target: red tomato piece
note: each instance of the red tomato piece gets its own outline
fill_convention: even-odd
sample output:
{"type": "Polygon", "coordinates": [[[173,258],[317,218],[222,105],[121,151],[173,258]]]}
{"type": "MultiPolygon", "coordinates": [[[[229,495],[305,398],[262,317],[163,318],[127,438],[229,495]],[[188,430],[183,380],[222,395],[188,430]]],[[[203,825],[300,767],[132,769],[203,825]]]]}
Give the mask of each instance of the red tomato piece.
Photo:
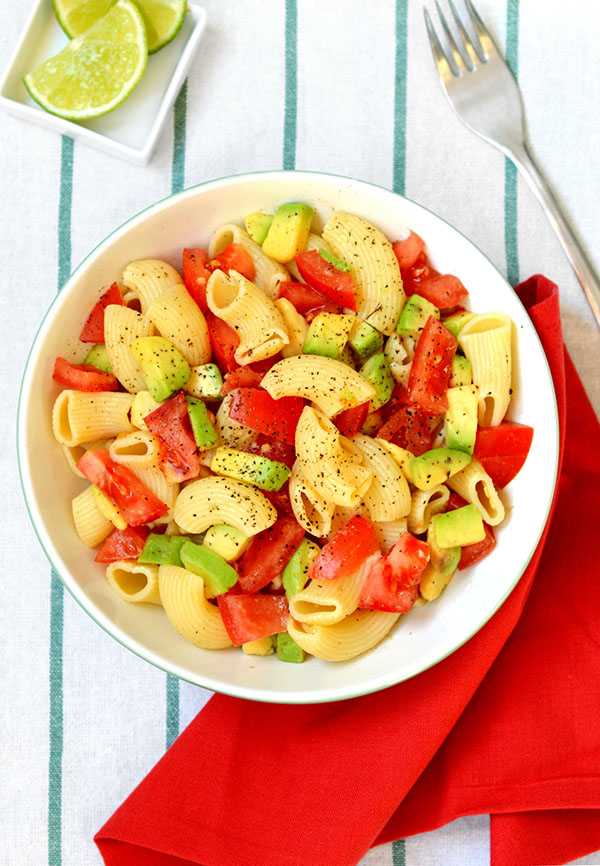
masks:
{"type": "Polygon", "coordinates": [[[295,260],[301,275],[307,284],[329,300],[344,307],[356,311],[356,303],[353,278],[350,274],[337,268],[321,256],[317,250],[311,250],[297,255],[295,260]]]}
{"type": "Polygon", "coordinates": [[[369,573],[363,586],[358,608],[392,612],[405,613],[412,607],[418,596],[418,588],[421,576],[429,560],[429,545],[405,532],[385,557],[376,562],[369,573]]]}
{"type": "Polygon", "coordinates": [[[278,287],[278,298],[285,298],[290,301],[297,311],[302,315],[306,317],[319,312],[328,312],[341,313],[343,308],[337,304],[333,304],[317,291],[306,284],[297,282],[287,281],[281,281],[278,287]]]}
{"type": "Polygon", "coordinates": [[[140,527],[128,527],[124,530],[115,529],[104,542],[100,548],[94,560],[100,563],[108,563],[120,560],[137,560],[143,549],[148,535],[148,531],[140,527]]]}
{"type": "Polygon", "coordinates": [[[205,316],[209,332],[209,336],[213,352],[217,362],[222,371],[229,372],[235,371],[239,366],[235,356],[235,352],[239,345],[240,339],[236,331],[232,328],[222,319],[208,311],[205,316]]]}
{"type": "Polygon", "coordinates": [[[438,320],[430,315],[418,340],[410,372],[408,386],[408,399],[423,410],[435,414],[443,414],[448,408],[447,392],[452,368],[452,363],[458,344],[451,332],[438,320]]]}
{"type": "Polygon", "coordinates": [[[174,483],[195,478],[199,473],[199,461],[198,448],[193,434],[186,399],[182,391],[166,401],[143,419],[151,433],[157,436],[163,447],[161,458],[161,468],[168,482],[174,483]]]}
{"type": "Polygon", "coordinates": [[[511,482],[521,469],[524,464],[530,449],[534,431],[530,426],[505,421],[494,427],[478,427],[474,453],[492,479],[496,487],[501,489],[511,482]]]}
{"type": "Polygon", "coordinates": [[[268,459],[284,463],[288,468],[292,469],[296,456],[294,447],[286,443],[279,440],[273,439],[260,433],[255,440],[249,444],[245,450],[250,453],[257,454],[268,459]]]}
{"type": "Polygon", "coordinates": [[[398,262],[400,269],[404,270],[412,267],[423,252],[425,244],[421,237],[411,230],[409,236],[403,240],[394,242],[392,246],[398,262]]]}
{"type": "Polygon", "coordinates": [[[113,500],[123,517],[130,526],[141,526],[159,518],[168,511],[167,505],[157,498],[137,477],[131,470],[111,460],[108,451],[102,450],[87,451],[76,464],[80,472],[93,484],[113,500]]]}
{"type": "Polygon", "coordinates": [[[208,309],[206,298],[206,288],[208,280],[211,274],[211,270],[207,268],[207,252],[203,249],[187,248],[183,250],[183,279],[187,290],[204,314],[208,309]]]}
{"type": "Polygon", "coordinates": [[[224,396],[234,390],[241,388],[257,388],[262,380],[263,376],[256,372],[249,366],[238,367],[236,370],[225,374],[224,381],[221,391],[221,395],[224,396]]]}
{"type": "Polygon", "coordinates": [[[359,432],[363,425],[369,413],[370,400],[353,408],[345,410],[336,416],[333,420],[334,423],[342,435],[351,438],[359,432]]]}
{"type": "Polygon", "coordinates": [[[109,305],[123,305],[123,301],[120,290],[117,284],[113,283],[109,289],[102,295],[91,311],[81,332],[79,339],[84,342],[100,343],[104,343],[104,310],[109,305]]]}
{"type": "Polygon", "coordinates": [[[252,594],[240,595],[228,593],[218,596],[218,607],[226,630],[234,646],[240,646],[245,643],[285,631],[289,614],[289,609],[287,599],[285,595],[252,594]]]}
{"type": "MultiPolygon", "coordinates": [[[[489,554],[496,544],[495,535],[493,528],[484,522],[485,537],[481,542],[465,545],[461,548],[461,554],[458,569],[462,570],[478,562],[489,554]]],[[[462,507],[469,503],[456,493],[452,493],[447,503],[446,510],[449,511],[462,507]]]]}
{"type": "Polygon", "coordinates": [[[403,286],[407,296],[417,293],[440,309],[449,309],[458,304],[468,296],[468,292],[460,280],[454,275],[443,275],[428,264],[425,254],[421,254],[412,266],[402,272],[403,286]]]}
{"type": "Polygon", "coordinates": [[[255,536],[247,550],[238,562],[239,582],[244,592],[251,593],[257,592],[268,584],[281,573],[304,537],[304,529],[298,524],[294,518],[287,516],[280,516],[272,526],[255,536]]]}
{"type": "Polygon", "coordinates": [[[358,515],[353,517],[337,531],[322,549],[319,555],[308,571],[309,579],[323,580],[334,579],[348,576],[357,571],[367,558],[379,550],[379,545],[373,524],[367,519],[358,515]]]}
{"type": "Polygon", "coordinates": [[[291,504],[289,492],[289,481],[286,481],[279,491],[261,491],[266,498],[270,501],[280,515],[285,515],[294,516],[293,508],[291,504]]]}
{"type": "Polygon", "coordinates": [[[52,379],[69,388],[88,392],[111,391],[117,390],[119,386],[118,381],[114,375],[102,371],[90,364],[73,365],[63,358],[58,357],[55,362],[52,379]]]}
{"type": "Polygon", "coordinates": [[[433,438],[431,426],[431,418],[421,411],[419,407],[413,405],[398,408],[389,418],[377,433],[376,438],[381,438],[408,450],[416,456],[421,455],[432,448],[433,438]]]}
{"type": "Polygon", "coordinates": [[[247,250],[240,244],[233,242],[225,247],[220,253],[208,262],[208,266],[211,271],[220,269],[228,273],[231,270],[235,270],[251,281],[255,279],[256,273],[254,264],[251,256],[247,250]]]}
{"type": "Polygon", "coordinates": [[[304,407],[304,400],[299,397],[285,397],[275,400],[264,390],[252,388],[240,388],[235,391],[233,400],[229,412],[229,417],[245,425],[251,429],[284,442],[290,445],[294,445],[296,428],[304,407]]]}

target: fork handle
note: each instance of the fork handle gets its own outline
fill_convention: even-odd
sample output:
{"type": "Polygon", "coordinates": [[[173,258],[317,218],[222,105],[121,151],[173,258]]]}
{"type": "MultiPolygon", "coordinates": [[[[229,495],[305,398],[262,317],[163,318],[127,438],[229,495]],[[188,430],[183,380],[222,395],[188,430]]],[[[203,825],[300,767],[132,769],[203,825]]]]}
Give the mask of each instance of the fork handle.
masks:
{"type": "Polygon", "coordinates": [[[511,148],[507,153],[523,176],[528,185],[540,203],[562,246],[576,274],[598,324],[600,327],[600,280],[592,264],[572,230],[569,223],[527,146],[525,144],[516,148],[511,148]]]}

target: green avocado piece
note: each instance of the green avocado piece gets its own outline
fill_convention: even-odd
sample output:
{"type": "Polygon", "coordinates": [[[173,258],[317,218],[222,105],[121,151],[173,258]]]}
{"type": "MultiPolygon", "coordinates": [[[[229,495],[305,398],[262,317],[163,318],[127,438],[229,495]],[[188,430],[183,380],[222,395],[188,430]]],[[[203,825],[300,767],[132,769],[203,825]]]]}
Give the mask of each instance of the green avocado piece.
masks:
{"type": "Polygon", "coordinates": [[[304,538],[285,567],[282,573],[282,583],[288,599],[303,589],[306,584],[308,571],[310,567],[314,562],[321,552],[321,548],[315,543],[308,539],[304,538]]]}
{"type": "Polygon", "coordinates": [[[386,358],[383,352],[379,352],[370,357],[361,368],[359,372],[375,389],[375,395],[372,399],[370,405],[370,411],[375,411],[385,404],[391,398],[395,383],[386,358]]]}
{"type": "Polygon", "coordinates": [[[216,452],[211,462],[211,471],[217,474],[237,479],[267,491],[278,491],[287,480],[290,474],[290,469],[283,463],[256,454],[252,454],[228,447],[219,447],[216,452]]]}
{"type": "Polygon", "coordinates": [[[257,244],[262,245],[267,235],[273,221],[273,215],[259,212],[254,212],[245,216],[245,224],[248,234],[257,244]]]}
{"type": "Polygon", "coordinates": [[[454,314],[443,321],[444,325],[457,339],[461,329],[474,317],[474,313],[467,311],[454,314]]]}
{"type": "Polygon", "coordinates": [[[310,324],[303,346],[303,354],[322,355],[336,360],[346,345],[348,336],[354,322],[355,316],[323,312],[317,314],[310,324]]]}
{"type": "MultiPolygon", "coordinates": [[[[211,400],[220,399],[223,385],[223,379],[219,369],[214,363],[209,363],[192,368],[192,375],[194,383],[193,391],[195,395],[203,399],[211,400]]],[[[191,381],[188,386],[191,388],[191,381]]]]}
{"type": "Polygon", "coordinates": [[[313,218],[313,210],[310,206],[303,203],[290,203],[280,206],[277,210],[262,246],[265,254],[282,263],[290,261],[298,254],[305,250],[313,218]]]}
{"type": "Polygon", "coordinates": [[[305,656],[304,651],[287,632],[283,632],[276,635],[276,648],[277,656],[280,661],[295,663],[303,663],[305,656]]]}
{"type": "Polygon", "coordinates": [[[411,461],[410,468],[414,485],[419,489],[425,491],[445,482],[471,462],[471,455],[461,450],[446,448],[437,448],[426,452],[411,461]]]}
{"type": "Polygon", "coordinates": [[[169,398],[173,393],[184,386],[190,377],[191,371],[190,367],[186,360],[170,341],[160,336],[149,336],[135,339],[130,345],[130,350],[143,372],[149,390],[155,402],[162,402],[169,398]]]}
{"type": "Polygon", "coordinates": [[[190,541],[189,536],[170,536],[152,533],[148,537],[137,562],[144,563],[169,564],[181,567],[183,565],[180,554],[181,548],[183,544],[190,541]]]}
{"type": "Polygon", "coordinates": [[[358,318],[357,318],[354,323],[349,336],[349,344],[360,359],[364,360],[368,358],[376,352],[383,348],[383,336],[379,331],[369,324],[358,318]]]}
{"type": "Polygon", "coordinates": [[[267,656],[271,655],[275,653],[275,636],[268,636],[261,638],[242,644],[242,650],[246,655],[267,656]]]}
{"type": "Polygon", "coordinates": [[[435,530],[435,521],[439,515],[435,515],[430,524],[427,533],[427,541],[430,551],[430,560],[425,569],[421,578],[419,589],[420,593],[427,601],[431,601],[438,597],[449,582],[458,567],[461,555],[461,547],[457,546],[445,548],[441,548],[436,541],[435,530]]]}
{"type": "Polygon", "coordinates": [[[186,395],[186,400],[193,434],[199,450],[204,451],[209,449],[216,445],[218,441],[218,434],[216,429],[211,422],[208,413],[207,407],[200,399],[186,395]]]}
{"type": "Polygon", "coordinates": [[[464,356],[456,353],[453,358],[451,372],[451,377],[449,383],[450,387],[455,387],[472,384],[472,366],[470,360],[464,356]]]}
{"type": "Polygon", "coordinates": [[[448,404],[448,409],[445,415],[446,447],[450,449],[456,449],[472,455],[474,449],[477,430],[478,412],[477,389],[473,384],[449,388],[447,392],[448,404]]]}
{"type": "Polygon", "coordinates": [[[84,360],[85,365],[86,364],[92,365],[104,372],[112,374],[113,372],[109,359],[107,350],[105,344],[95,344],[89,351],[84,360]]]}
{"type": "Polygon", "coordinates": [[[209,528],[206,532],[202,544],[219,555],[228,562],[236,561],[246,550],[250,542],[250,538],[237,528],[226,524],[218,524],[209,528]]]}
{"type": "Polygon", "coordinates": [[[183,565],[186,569],[202,577],[210,595],[217,596],[227,592],[238,580],[238,572],[215,552],[201,545],[186,541],[179,551],[183,565]]]}
{"type": "Polygon", "coordinates": [[[452,548],[480,542],[485,538],[485,530],[482,517],[477,509],[472,503],[452,511],[434,517],[434,530],[436,543],[441,548],[452,548]]]}
{"type": "Polygon", "coordinates": [[[326,261],[331,264],[337,269],[347,273],[351,273],[351,265],[338,258],[331,253],[321,247],[318,251],[319,255],[326,261]]]}
{"type": "Polygon", "coordinates": [[[403,308],[398,321],[396,331],[402,336],[418,336],[424,327],[430,315],[439,320],[440,316],[439,309],[426,299],[414,293],[407,301],[403,308]]]}

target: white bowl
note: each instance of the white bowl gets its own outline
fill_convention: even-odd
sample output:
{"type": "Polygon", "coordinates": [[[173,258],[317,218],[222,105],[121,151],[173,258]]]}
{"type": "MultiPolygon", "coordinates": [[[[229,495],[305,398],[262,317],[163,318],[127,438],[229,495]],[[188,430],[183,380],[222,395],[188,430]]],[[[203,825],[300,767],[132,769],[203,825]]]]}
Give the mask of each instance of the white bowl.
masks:
{"type": "Polygon", "coordinates": [[[520,301],[498,271],[472,243],[447,223],[422,207],[391,192],[366,183],[324,174],[280,171],[236,176],[203,184],[156,203],[117,229],[84,260],[51,306],[34,341],[23,380],[18,421],[18,448],[22,483],[32,522],[47,556],[73,596],[99,625],[132,651],[166,671],[205,688],[256,700],[289,703],[312,703],[345,699],[378,690],[419,674],[457,649],[486,623],[515,586],[535,550],[546,521],[555,485],[558,450],[557,412],[551,375],[539,339],[520,301]],[[333,209],[345,209],[371,221],[393,239],[403,235],[408,225],[425,239],[432,262],[440,271],[458,274],[470,293],[469,306],[476,311],[501,311],[511,316],[516,326],[516,372],[510,418],[535,427],[532,449],[522,471],[502,495],[507,507],[507,519],[497,532],[497,546],[490,556],[474,567],[458,573],[438,601],[404,615],[380,646],[351,662],[332,664],[311,658],[301,665],[279,663],[277,659],[246,656],[238,649],[204,652],[180,637],[159,607],[127,604],[113,594],[106,581],[103,567],[94,563],[92,552],[80,543],[73,528],[70,502],[85,484],[71,473],[51,432],[51,407],[59,389],[51,380],[53,363],[78,333],[93,302],[131,260],[146,257],[163,258],[179,268],[183,246],[206,246],[213,229],[226,222],[241,222],[245,214],[257,210],[273,211],[281,202],[303,199],[314,207],[321,225],[333,209]]]}

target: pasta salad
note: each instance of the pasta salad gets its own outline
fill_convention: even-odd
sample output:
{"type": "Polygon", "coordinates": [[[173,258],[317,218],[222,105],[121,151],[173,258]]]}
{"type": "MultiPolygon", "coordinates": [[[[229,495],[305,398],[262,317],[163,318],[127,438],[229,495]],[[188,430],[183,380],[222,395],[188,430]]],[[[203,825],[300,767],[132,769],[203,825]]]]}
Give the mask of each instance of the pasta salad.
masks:
{"type": "Polygon", "coordinates": [[[474,313],[464,307],[469,293],[455,275],[438,273],[429,262],[424,241],[414,231],[394,242],[360,216],[336,210],[317,234],[310,205],[292,202],[272,213],[247,214],[244,228],[230,223],[215,230],[207,249],[184,249],[181,272],[158,258],[133,261],[92,307],[79,335],[87,353],[81,365],[57,357],[52,378],[63,387],[53,406],[52,428],[72,471],[87,483],[72,503],[74,525],[81,542],[96,550],[95,561],[106,565],[107,583],[124,602],[160,604],[178,633],[205,650],[239,646],[246,653],[302,663],[306,653],[328,661],[346,661],[376,646],[404,613],[438,598],[455,574],[486,557],[495,546],[494,528],[504,520],[505,508],[499,493],[522,468],[531,445],[533,428],[506,420],[512,392],[512,321],[502,313],[474,313]]]}

